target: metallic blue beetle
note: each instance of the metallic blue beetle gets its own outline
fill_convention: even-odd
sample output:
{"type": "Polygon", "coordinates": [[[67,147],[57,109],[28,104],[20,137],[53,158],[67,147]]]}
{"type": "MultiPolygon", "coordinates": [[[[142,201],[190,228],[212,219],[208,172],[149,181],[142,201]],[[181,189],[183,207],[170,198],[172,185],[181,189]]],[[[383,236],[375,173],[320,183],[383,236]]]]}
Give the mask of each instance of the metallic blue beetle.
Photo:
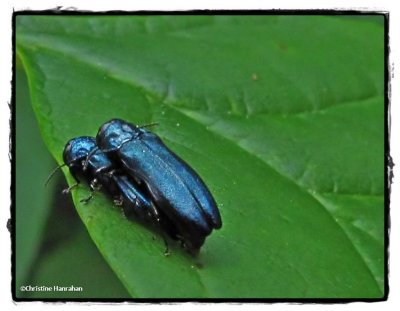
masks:
{"type": "MultiPolygon", "coordinates": [[[[203,244],[206,237],[215,229],[219,229],[222,225],[220,214],[216,204],[209,190],[196,172],[164,144],[158,136],[142,127],[137,126],[119,119],[112,119],[101,126],[96,137],[97,144],[116,165],[120,165],[124,171],[139,183],[145,185],[151,199],[159,210],[176,229],[178,237],[189,250],[198,250],[203,244]]],[[[87,160],[92,160],[90,155],[87,160]]]]}
{"type": "MultiPolygon", "coordinates": [[[[117,202],[122,205],[127,216],[132,216],[146,222],[156,223],[165,227],[164,230],[168,231],[172,230],[171,226],[163,221],[152,201],[145,196],[144,190],[129,177],[119,170],[108,158],[105,153],[97,148],[95,139],[93,137],[83,136],[72,139],[66,144],[63,154],[64,163],[68,166],[71,173],[78,185],[81,180],[85,180],[90,185],[92,192],[100,188],[105,189],[113,198],[117,202]],[[86,160],[87,160],[85,171],[83,168],[86,160]],[[91,154],[90,160],[86,158],[91,154]]],[[[93,194],[83,201],[87,202],[91,199],[93,194]]]]}

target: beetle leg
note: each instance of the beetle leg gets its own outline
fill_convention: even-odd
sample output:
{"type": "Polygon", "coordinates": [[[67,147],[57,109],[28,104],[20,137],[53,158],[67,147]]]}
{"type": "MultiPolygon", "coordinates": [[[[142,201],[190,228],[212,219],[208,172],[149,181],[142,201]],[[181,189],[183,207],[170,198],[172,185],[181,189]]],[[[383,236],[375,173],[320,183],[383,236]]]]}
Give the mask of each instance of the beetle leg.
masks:
{"type": "Polygon", "coordinates": [[[76,183],[67,188],[62,191],[63,194],[67,194],[71,192],[71,190],[78,186],[79,184],[79,182],[76,182],[76,183]]]}
{"type": "MultiPolygon", "coordinates": [[[[80,202],[82,202],[86,204],[93,198],[94,194],[94,192],[100,189],[101,188],[101,184],[99,184],[97,179],[95,179],[90,183],[91,193],[87,198],[80,200],[80,202]]],[[[67,188],[62,191],[63,194],[67,194],[71,192],[71,190],[75,188],[79,185],[79,181],[67,188]]]]}
{"type": "Polygon", "coordinates": [[[109,171],[104,173],[106,175],[110,178],[114,177],[115,175],[116,174],[120,172],[120,170],[118,169],[113,169],[109,171]]]}
{"type": "Polygon", "coordinates": [[[91,187],[92,191],[97,191],[101,189],[101,185],[97,179],[96,178],[92,180],[90,184],[90,189],[91,187]]]}
{"type": "Polygon", "coordinates": [[[91,193],[90,194],[87,198],[81,199],[80,202],[87,204],[93,197],[95,192],[101,189],[101,185],[96,178],[92,180],[90,184],[91,193]]]}
{"type": "Polygon", "coordinates": [[[114,201],[114,204],[118,206],[122,206],[123,204],[123,198],[121,194],[119,197],[114,198],[113,203],[114,201]]]}
{"type": "Polygon", "coordinates": [[[86,204],[92,199],[94,195],[94,191],[92,190],[90,195],[86,198],[80,200],[80,202],[84,203],[85,204],[86,204]]]}
{"type": "Polygon", "coordinates": [[[165,256],[169,256],[171,254],[169,248],[169,247],[165,234],[161,225],[161,221],[159,213],[156,207],[152,204],[151,203],[152,208],[151,211],[153,215],[149,215],[155,218],[157,226],[160,230],[160,233],[163,239],[165,246],[164,254],[165,256]]]}
{"type": "Polygon", "coordinates": [[[97,147],[95,148],[89,152],[85,160],[83,161],[82,162],[82,168],[84,172],[87,170],[90,158],[100,149],[97,147]]]}
{"type": "Polygon", "coordinates": [[[110,178],[113,177],[116,171],[115,169],[114,169],[110,171],[105,174],[108,175],[110,178]]]}
{"type": "Polygon", "coordinates": [[[165,256],[167,257],[168,256],[172,253],[170,252],[168,244],[164,234],[162,232],[162,237],[164,241],[165,246],[164,255],[165,256]]]}

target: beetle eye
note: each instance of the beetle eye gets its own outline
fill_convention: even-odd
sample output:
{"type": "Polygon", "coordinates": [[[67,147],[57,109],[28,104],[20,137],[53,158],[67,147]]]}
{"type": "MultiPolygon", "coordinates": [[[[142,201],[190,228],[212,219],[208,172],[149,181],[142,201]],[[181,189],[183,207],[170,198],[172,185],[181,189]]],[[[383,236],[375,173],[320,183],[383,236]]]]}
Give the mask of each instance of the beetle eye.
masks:
{"type": "Polygon", "coordinates": [[[128,133],[132,133],[133,131],[132,127],[127,124],[123,124],[122,127],[123,131],[128,133]]]}

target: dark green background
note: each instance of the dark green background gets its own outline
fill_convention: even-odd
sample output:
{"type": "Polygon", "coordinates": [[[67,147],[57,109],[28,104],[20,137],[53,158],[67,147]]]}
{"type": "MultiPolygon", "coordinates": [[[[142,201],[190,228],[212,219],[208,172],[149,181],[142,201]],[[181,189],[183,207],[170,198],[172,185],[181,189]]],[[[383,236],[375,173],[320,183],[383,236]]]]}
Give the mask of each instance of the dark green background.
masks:
{"type": "Polygon", "coordinates": [[[44,16],[22,16],[16,16],[16,222],[16,297],[105,298],[120,297],[155,298],[379,298],[384,296],[384,39],[383,16],[44,16]],[[120,210],[100,193],[88,206],[78,202],[89,193],[84,185],[72,194],[81,222],[68,198],[57,195],[65,185],[59,175],[46,189],[42,184],[56,163],[51,160],[50,152],[60,164],[64,142],[77,135],[94,135],[101,124],[113,117],[119,117],[138,124],[158,122],[159,126],[154,129],[168,145],[196,169],[207,183],[219,204],[224,226],[209,237],[198,259],[192,258],[177,246],[172,245],[172,256],[164,257],[162,239],[157,234],[124,218],[120,210]],[[17,290],[22,285],[83,286],[83,293],[22,293],[17,290]]]}

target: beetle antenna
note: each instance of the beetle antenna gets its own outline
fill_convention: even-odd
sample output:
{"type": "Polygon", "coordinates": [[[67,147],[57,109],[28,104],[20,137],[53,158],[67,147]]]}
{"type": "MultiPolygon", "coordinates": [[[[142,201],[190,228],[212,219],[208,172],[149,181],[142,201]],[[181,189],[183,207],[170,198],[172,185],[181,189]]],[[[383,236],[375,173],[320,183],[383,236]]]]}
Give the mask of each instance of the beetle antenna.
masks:
{"type": "Polygon", "coordinates": [[[138,128],[145,128],[154,126],[158,126],[160,124],[157,122],[152,122],[154,123],[150,123],[139,126],[135,126],[138,128]]]}
{"type": "Polygon", "coordinates": [[[87,156],[83,164],[83,171],[86,171],[87,169],[88,163],[90,159],[99,149],[100,148],[96,147],[90,151],[87,156]]]}
{"type": "Polygon", "coordinates": [[[45,184],[43,185],[47,186],[47,185],[55,173],[61,168],[65,166],[66,166],[65,162],[64,164],[62,164],[56,167],[50,174],[46,180],[45,184]]]}

